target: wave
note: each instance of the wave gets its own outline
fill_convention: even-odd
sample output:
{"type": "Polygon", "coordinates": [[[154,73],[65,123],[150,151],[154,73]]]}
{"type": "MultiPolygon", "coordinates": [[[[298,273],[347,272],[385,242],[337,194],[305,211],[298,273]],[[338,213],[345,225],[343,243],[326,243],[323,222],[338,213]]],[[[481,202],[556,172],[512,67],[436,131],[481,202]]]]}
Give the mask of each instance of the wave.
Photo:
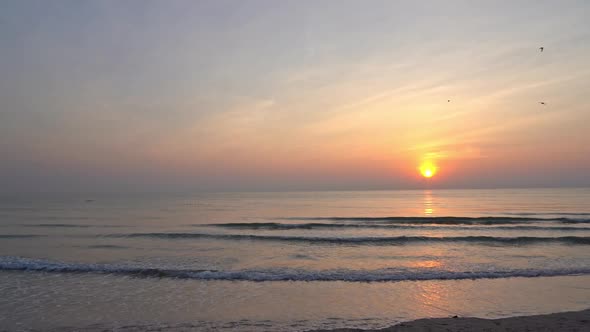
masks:
{"type": "Polygon", "coordinates": [[[93,227],[89,225],[65,224],[54,223],[52,224],[25,224],[20,226],[27,227],[38,227],[57,228],[84,228],[93,227]]]}
{"type": "Polygon", "coordinates": [[[190,226],[199,227],[212,227],[236,229],[252,229],[275,230],[308,229],[330,229],[353,228],[355,229],[362,228],[393,229],[436,230],[547,230],[570,231],[590,231],[590,228],[586,227],[556,226],[541,226],[525,225],[503,226],[473,226],[469,225],[463,226],[448,226],[444,227],[431,225],[420,225],[412,224],[406,225],[384,224],[370,224],[364,223],[360,224],[352,223],[354,224],[347,223],[343,224],[333,223],[313,223],[291,224],[268,222],[262,223],[231,223],[209,224],[196,224],[190,226]]]}
{"type": "Polygon", "coordinates": [[[457,217],[447,216],[445,217],[292,217],[283,219],[290,220],[315,221],[339,221],[362,222],[373,222],[397,224],[448,224],[452,225],[457,224],[466,224],[470,225],[475,224],[491,225],[500,224],[517,224],[533,222],[549,222],[572,223],[590,223],[590,219],[580,218],[567,218],[563,217],[553,218],[523,217],[457,217]]]}
{"type": "Polygon", "coordinates": [[[438,280],[485,279],[494,279],[516,277],[541,277],[583,275],[590,274],[590,267],[550,269],[513,269],[486,271],[462,271],[434,270],[410,271],[402,269],[358,270],[349,270],[345,269],[316,271],[297,269],[272,269],[228,271],[212,270],[189,270],[149,268],[101,264],[69,263],[27,258],[6,256],[0,258],[0,271],[30,271],[52,273],[91,273],[128,276],[147,278],[165,278],[207,280],[252,281],[256,282],[273,281],[334,281],[357,282],[378,282],[438,280]]]}
{"type": "Polygon", "coordinates": [[[555,215],[574,216],[590,216],[590,212],[545,212],[541,213],[531,212],[520,212],[518,213],[505,213],[503,214],[510,215],[526,216],[547,215],[555,215]]]}
{"type": "Polygon", "coordinates": [[[421,236],[374,237],[325,237],[303,236],[274,236],[242,234],[219,234],[197,233],[132,233],[130,234],[114,234],[108,236],[115,237],[127,237],[131,238],[136,237],[170,239],[210,239],[233,240],[267,241],[282,242],[294,242],[336,244],[361,244],[384,245],[399,245],[422,242],[433,243],[451,243],[458,242],[481,243],[515,245],[522,245],[544,243],[558,243],[576,245],[590,245],[590,237],[578,237],[574,236],[554,237],[509,237],[475,236],[437,237],[421,236]]]}
{"type": "Polygon", "coordinates": [[[44,237],[44,235],[23,234],[0,234],[0,239],[12,239],[27,238],[31,238],[44,237]]]}
{"type": "Polygon", "coordinates": [[[53,223],[40,223],[38,224],[14,224],[9,226],[13,226],[29,227],[36,228],[120,228],[131,227],[126,225],[114,225],[102,224],[98,225],[80,224],[53,223]]]}
{"type": "Polygon", "coordinates": [[[86,246],[86,248],[93,249],[126,249],[130,248],[126,246],[114,245],[88,245],[90,246],[86,246]]]}

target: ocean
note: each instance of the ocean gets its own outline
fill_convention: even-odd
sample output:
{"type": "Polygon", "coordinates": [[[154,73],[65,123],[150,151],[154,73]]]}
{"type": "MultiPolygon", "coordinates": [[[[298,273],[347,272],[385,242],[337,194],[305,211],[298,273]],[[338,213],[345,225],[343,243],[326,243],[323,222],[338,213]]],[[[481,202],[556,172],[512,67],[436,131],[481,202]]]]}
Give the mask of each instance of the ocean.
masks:
{"type": "Polygon", "coordinates": [[[0,195],[0,329],[13,331],[32,330],[145,330],[149,329],[247,331],[299,331],[345,327],[376,328],[418,318],[458,316],[501,317],[587,309],[590,305],[590,188],[569,189],[517,189],[234,193],[162,194],[44,194],[0,195]]]}

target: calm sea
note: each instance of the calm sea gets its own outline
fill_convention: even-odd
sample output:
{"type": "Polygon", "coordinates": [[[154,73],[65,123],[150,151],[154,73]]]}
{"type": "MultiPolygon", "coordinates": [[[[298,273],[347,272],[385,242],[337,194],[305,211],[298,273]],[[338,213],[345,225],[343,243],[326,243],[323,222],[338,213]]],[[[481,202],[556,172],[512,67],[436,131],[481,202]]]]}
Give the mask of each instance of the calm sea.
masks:
{"type": "Polygon", "coordinates": [[[585,309],[590,307],[590,189],[499,189],[495,190],[456,190],[329,192],[219,193],[180,195],[5,195],[0,198],[0,328],[10,330],[80,328],[101,330],[106,328],[143,329],[157,328],[241,331],[299,331],[317,328],[355,327],[374,328],[421,317],[464,316],[495,317],[585,309]]]}

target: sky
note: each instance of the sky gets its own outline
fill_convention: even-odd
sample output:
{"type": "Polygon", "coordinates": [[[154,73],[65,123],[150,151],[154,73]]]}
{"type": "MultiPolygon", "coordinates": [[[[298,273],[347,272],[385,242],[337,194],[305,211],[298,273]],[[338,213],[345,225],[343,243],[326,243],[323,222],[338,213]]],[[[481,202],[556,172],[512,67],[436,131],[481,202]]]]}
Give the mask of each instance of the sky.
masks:
{"type": "Polygon", "coordinates": [[[60,1],[0,1],[0,191],[123,191],[314,190],[590,186],[590,19],[590,1],[576,1],[224,1],[60,1]],[[434,177],[425,180],[418,170],[424,162],[437,166],[434,177]]]}

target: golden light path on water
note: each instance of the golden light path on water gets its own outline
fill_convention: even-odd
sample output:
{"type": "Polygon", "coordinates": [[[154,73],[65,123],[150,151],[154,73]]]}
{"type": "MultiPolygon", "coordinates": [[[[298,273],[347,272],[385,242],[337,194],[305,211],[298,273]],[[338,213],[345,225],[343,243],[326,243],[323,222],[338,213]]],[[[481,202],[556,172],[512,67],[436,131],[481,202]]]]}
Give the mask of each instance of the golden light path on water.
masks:
{"type": "Polygon", "coordinates": [[[424,193],[424,215],[427,216],[431,216],[435,213],[433,201],[432,191],[427,189],[424,193]]]}

